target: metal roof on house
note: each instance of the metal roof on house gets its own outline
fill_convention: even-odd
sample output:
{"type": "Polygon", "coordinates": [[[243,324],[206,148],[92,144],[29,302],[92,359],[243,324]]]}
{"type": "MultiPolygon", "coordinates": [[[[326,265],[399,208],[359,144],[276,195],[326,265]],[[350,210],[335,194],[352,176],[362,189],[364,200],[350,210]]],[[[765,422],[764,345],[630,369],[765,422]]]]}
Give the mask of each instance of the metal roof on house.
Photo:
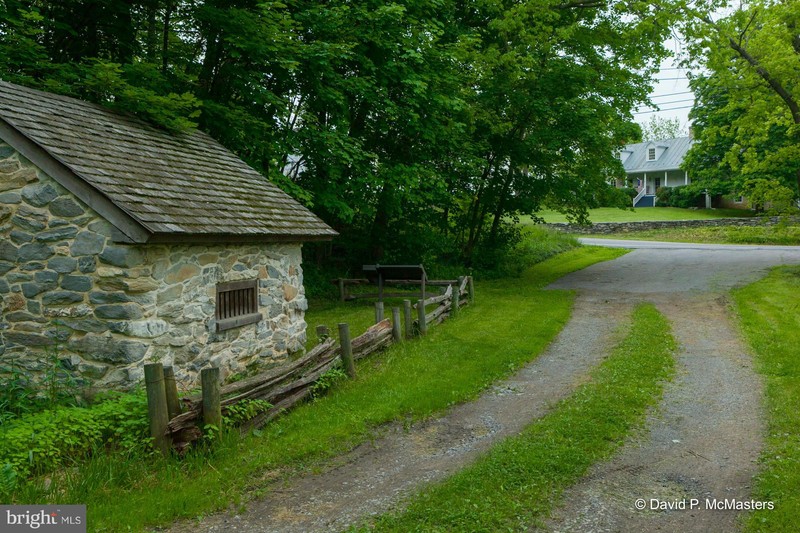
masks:
{"type": "Polygon", "coordinates": [[[176,134],[159,129],[137,118],[112,111],[98,105],[0,81],[0,137],[36,164],[46,163],[44,170],[113,223],[135,242],[155,242],[159,240],[259,240],[296,241],[330,239],[337,233],[307,209],[205,133],[197,130],[176,134]],[[142,227],[127,230],[117,219],[128,218],[142,227]],[[56,161],[44,161],[48,155],[56,161]]]}
{"type": "Polygon", "coordinates": [[[692,144],[692,138],[687,136],[671,139],[652,141],[626,145],[623,151],[631,152],[627,159],[622,163],[626,173],[634,173],[654,171],[660,171],[679,170],[685,156],[692,144]],[[647,161],[648,146],[665,148],[655,161],[647,161]]]}

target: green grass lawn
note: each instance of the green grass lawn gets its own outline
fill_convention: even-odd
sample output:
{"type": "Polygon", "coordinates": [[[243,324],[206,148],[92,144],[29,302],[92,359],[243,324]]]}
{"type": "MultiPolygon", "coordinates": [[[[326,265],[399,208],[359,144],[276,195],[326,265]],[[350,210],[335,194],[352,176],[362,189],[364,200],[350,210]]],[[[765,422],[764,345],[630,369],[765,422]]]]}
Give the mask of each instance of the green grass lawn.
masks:
{"type": "Polygon", "coordinates": [[[527,531],[547,516],[565,488],[577,481],[593,463],[606,459],[620,447],[628,434],[643,423],[647,411],[661,396],[664,381],[673,374],[675,344],[668,322],[652,305],[641,305],[635,311],[628,335],[606,360],[594,370],[590,381],[578,388],[572,396],[559,403],[553,412],[532,424],[521,433],[494,447],[474,464],[413,498],[404,513],[383,515],[373,525],[376,531],[474,532],[527,531]]]}
{"type": "Polygon", "coordinates": [[[755,511],[746,521],[746,530],[754,532],[777,532],[796,531],[800,511],[800,400],[800,297],[800,266],[775,268],[767,278],[732,292],[743,332],[756,355],[757,368],[765,380],[765,408],[768,424],[766,447],[761,457],[762,469],[755,482],[753,498],[758,501],[774,501],[774,510],[755,511]]]}
{"type": "MultiPolygon", "coordinates": [[[[746,210],[724,209],[687,209],[667,207],[654,207],[652,208],[623,209],[615,208],[598,208],[589,210],[589,218],[592,223],[605,222],[665,221],[674,220],[691,220],[736,217],[745,217],[752,216],[752,212],[746,210]]],[[[542,210],[537,214],[549,223],[562,223],[567,222],[565,215],[553,210],[542,210]]],[[[521,225],[532,225],[530,217],[521,217],[521,225]]]]}
{"type": "MultiPolygon", "coordinates": [[[[431,329],[427,337],[396,345],[382,353],[359,362],[357,379],[337,383],[328,395],[301,406],[265,427],[261,432],[242,439],[227,436],[211,450],[192,453],[183,460],[109,454],[99,451],[86,463],[48,477],[49,488],[45,490],[41,479],[23,485],[14,496],[14,503],[86,503],[90,531],[140,530],[244,504],[250,496],[257,496],[283,477],[319,464],[379,434],[381,426],[392,421],[406,422],[428,417],[456,403],[473,399],[493,382],[503,378],[539,355],[568,320],[573,299],[571,291],[541,291],[543,286],[569,272],[622,255],[618,249],[577,248],[534,266],[523,277],[476,284],[477,301],[464,309],[460,317],[431,329]]],[[[350,306],[351,313],[331,313],[323,320],[354,321],[364,314],[366,323],[372,320],[371,306],[350,306]]]]}

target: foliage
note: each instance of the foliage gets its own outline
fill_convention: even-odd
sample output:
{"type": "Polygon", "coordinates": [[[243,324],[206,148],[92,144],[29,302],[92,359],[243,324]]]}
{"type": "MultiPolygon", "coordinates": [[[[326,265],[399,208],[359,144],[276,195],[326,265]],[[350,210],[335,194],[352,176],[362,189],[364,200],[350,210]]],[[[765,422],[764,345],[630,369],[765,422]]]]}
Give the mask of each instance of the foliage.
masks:
{"type": "Polygon", "coordinates": [[[311,398],[315,400],[325,395],[333,386],[347,378],[346,374],[340,366],[336,366],[323,374],[320,377],[311,387],[311,398]]]}
{"type": "Polygon", "coordinates": [[[684,136],[687,134],[679,119],[677,118],[666,118],[652,115],[648,121],[643,125],[641,125],[642,133],[642,142],[672,139],[684,136]]]}
{"type": "Polygon", "coordinates": [[[223,425],[226,427],[238,426],[271,408],[272,404],[264,400],[254,399],[246,399],[225,407],[223,418],[223,425]]]}
{"type": "Polygon", "coordinates": [[[65,465],[82,460],[91,455],[99,447],[110,446],[126,450],[143,450],[148,448],[150,443],[146,410],[146,396],[142,393],[132,394],[114,394],[90,408],[58,406],[41,412],[25,415],[4,424],[0,430],[0,465],[10,465],[19,477],[25,477],[31,474],[50,471],[65,465]]]}
{"type": "Polygon", "coordinates": [[[454,0],[436,2],[312,1],[202,0],[194,3],[165,0],[62,0],[8,0],[0,4],[0,75],[6,80],[90,100],[136,114],[162,127],[181,131],[196,124],[308,206],[342,234],[315,264],[341,259],[345,269],[373,260],[471,265],[515,249],[514,216],[535,214],[545,199],[580,219],[587,207],[612,204],[614,199],[597,195],[611,177],[624,174],[612,151],[637,135],[630,112],[649,93],[650,75],[666,53],[662,43],[674,16],[668,2],[564,2],[557,0],[510,2],[491,0],[465,6],[454,0]]]}
{"type": "Polygon", "coordinates": [[[32,413],[61,406],[74,406],[81,403],[75,392],[81,390],[77,385],[73,376],[64,370],[58,355],[58,345],[47,350],[43,357],[46,365],[39,381],[33,381],[30,376],[14,365],[0,368],[4,375],[0,382],[0,428],[5,423],[24,414],[32,413]]]}
{"type": "Polygon", "coordinates": [[[796,214],[798,210],[794,192],[790,188],[783,185],[777,180],[757,179],[752,179],[744,182],[742,186],[742,192],[747,198],[751,208],[759,212],[763,212],[768,215],[787,215],[796,214]]]}
{"type": "Polygon", "coordinates": [[[413,498],[405,511],[380,517],[370,530],[391,531],[526,531],[538,519],[544,518],[557,502],[562,491],[581,477],[591,465],[612,455],[633,429],[642,425],[649,408],[660,398],[664,383],[673,373],[676,344],[667,321],[652,305],[642,305],[635,310],[632,327],[627,336],[593,372],[590,380],[576,390],[572,396],[558,403],[552,412],[531,424],[518,435],[509,438],[491,449],[474,464],[413,498]]]}
{"type": "Polygon", "coordinates": [[[672,207],[685,209],[701,207],[705,205],[705,194],[698,184],[692,184],[683,186],[671,187],[660,187],[656,192],[659,207],[672,207]]]}
{"type": "Polygon", "coordinates": [[[709,74],[693,79],[692,86],[696,95],[695,107],[692,111],[696,141],[684,163],[695,179],[709,186],[719,183],[719,187],[728,188],[723,193],[738,191],[745,180],[753,178],[777,179],[797,193],[800,176],[800,78],[800,43],[797,39],[797,10],[794,2],[777,2],[770,0],[751,0],[731,6],[722,1],[697,3],[689,9],[683,31],[690,40],[688,62],[703,68],[709,74]]]}
{"type": "Polygon", "coordinates": [[[800,290],[800,268],[794,266],[775,268],[767,278],[743,288],[734,290],[733,297],[742,330],[755,355],[757,369],[764,379],[766,403],[764,411],[767,417],[766,445],[761,456],[761,468],[754,485],[753,499],[757,501],[774,501],[775,510],[756,511],[746,516],[745,531],[772,532],[788,531],[795,528],[797,514],[800,510],[800,493],[796,490],[800,483],[800,419],[796,416],[800,405],[800,389],[797,385],[800,374],[800,360],[797,356],[797,347],[800,343],[800,318],[797,307],[797,295],[800,290]]]}

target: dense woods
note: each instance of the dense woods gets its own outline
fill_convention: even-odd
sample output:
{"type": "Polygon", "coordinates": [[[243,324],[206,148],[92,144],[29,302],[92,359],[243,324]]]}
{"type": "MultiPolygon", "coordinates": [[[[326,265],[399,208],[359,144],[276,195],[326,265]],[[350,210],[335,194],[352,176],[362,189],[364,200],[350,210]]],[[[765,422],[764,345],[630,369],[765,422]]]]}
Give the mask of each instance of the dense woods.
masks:
{"type": "Polygon", "coordinates": [[[176,130],[199,126],[303,202],[342,233],[335,255],[350,265],[369,258],[384,261],[439,261],[478,266],[515,241],[514,216],[534,213],[545,202],[578,217],[608,194],[607,179],[623,171],[612,149],[637,138],[639,131],[632,121],[631,109],[646,99],[653,68],[666,54],[662,44],[676,15],[656,2],[623,2],[592,0],[383,1],[131,0],[7,0],[0,5],[0,76],[6,80],[91,100],[137,114],[164,127],[176,130]]]}

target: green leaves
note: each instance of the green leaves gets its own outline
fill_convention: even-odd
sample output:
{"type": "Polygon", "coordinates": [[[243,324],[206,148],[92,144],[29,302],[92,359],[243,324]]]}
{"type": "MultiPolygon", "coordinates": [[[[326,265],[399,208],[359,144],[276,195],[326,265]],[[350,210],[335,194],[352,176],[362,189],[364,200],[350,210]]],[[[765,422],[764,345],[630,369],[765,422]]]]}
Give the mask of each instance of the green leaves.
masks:
{"type": "Polygon", "coordinates": [[[692,115],[695,120],[697,143],[687,158],[687,168],[704,181],[732,180],[730,187],[738,191],[749,178],[775,178],[796,191],[800,173],[800,82],[800,40],[798,36],[798,11],[793,3],[755,0],[743,4],[724,17],[716,19],[707,13],[697,12],[685,29],[693,41],[690,49],[695,61],[709,71],[709,76],[695,79],[692,85],[698,97],[692,115]]]}
{"type": "Polygon", "coordinates": [[[467,5],[453,0],[343,1],[204,0],[196,2],[110,0],[93,10],[86,1],[8,0],[0,27],[0,67],[8,79],[88,99],[134,114],[175,132],[198,125],[338,229],[349,265],[375,259],[414,262],[443,252],[454,263],[471,263],[478,249],[506,249],[515,237],[506,226],[516,215],[534,213],[546,200],[580,214],[619,168],[610,153],[631,137],[631,107],[649,93],[649,72],[665,53],[662,46],[672,16],[651,2],[566,5],[559,0],[511,2],[492,0],[467,5]]]}

